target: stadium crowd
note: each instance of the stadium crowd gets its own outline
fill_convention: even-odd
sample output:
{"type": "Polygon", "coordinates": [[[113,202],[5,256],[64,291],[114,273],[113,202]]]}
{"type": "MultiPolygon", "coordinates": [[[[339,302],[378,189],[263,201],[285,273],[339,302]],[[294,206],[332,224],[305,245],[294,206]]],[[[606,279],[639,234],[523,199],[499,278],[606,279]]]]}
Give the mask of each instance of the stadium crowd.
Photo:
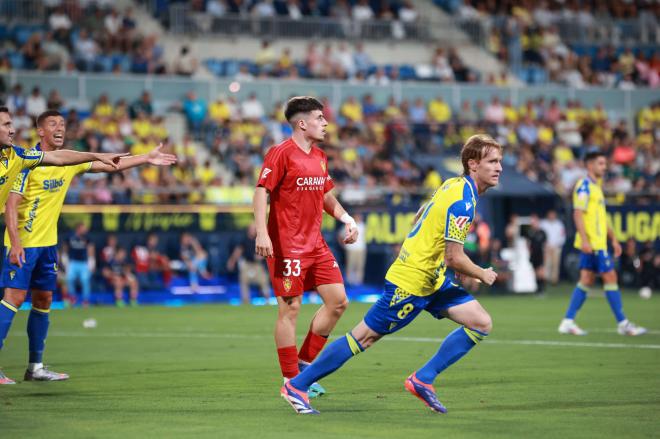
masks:
{"type": "Polygon", "coordinates": [[[0,24],[0,38],[4,41],[0,53],[0,72],[21,69],[45,71],[69,71],[148,74],[173,74],[191,76],[199,66],[187,47],[183,47],[177,60],[169,66],[164,57],[164,51],[156,35],[145,34],[139,30],[131,7],[120,10],[110,2],[70,0],[53,0],[45,3],[44,24],[0,24]]]}
{"type": "Polygon", "coordinates": [[[503,1],[467,0],[462,2],[437,0],[437,3],[454,12],[462,23],[479,27],[485,36],[488,49],[522,78],[532,83],[554,82],[577,88],[600,86],[629,89],[641,86],[657,87],[660,82],[660,52],[656,43],[660,10],[657,2],[633,1],[594,2],[590,1],[503,1]],[[637,19],[634,24],[623,20],[637,19]],[[641,41],[650,40],[651,44],[641,41]]]}
{"type": "MultiPolygon", "coordinates": [[[[330,123],[325,148],[335,180],[355,202],[368,202],[369,198],[421,192],[420,187],[430,190],[438,186],[441,176],[425,157],[431,155],[440,161],[456,153],[466,138],[477,132],[488,132],[506,147],[505,164],[565,196],[583,173],[579,164],[582,152],[591,146],[602,147],[611,158],[610,177],[605,183],[606,193],[639,195],[642,202],[652,202],[651,194],[660,193],[660,151],[658,144],[660,121],[660,102],[641,110],[637,117],[636,130],[630,130],[625,121],[612,121],[601,105],[585,109],[578,100],[569,100],[565,106],[541,97],[516,106],[495,96],[488,101],[464,102],[456,109],[438,95],[427,101],[420,98],[398,102],[392,97],[382,106],[369,94],[360,97],[349,96],[337,109],[328,99],[324,99],[326,117],[330,123]]],[[[254,93],[240,102],[233,96],[219,96],[210,103],[190,91],[178,109],[187,120],[188,132],[181,142],[171,142],[162,114],[155,114],[150,94],[146,92],[132,103],[122,100],[113,103],[103,94],[88,114],[68,109],[56,90],[45,96],[38,87],[26,92],[17,84],[4,100],[14,115],[19,143],[32,145],[37,141],[33,118],[48,107],[64,111],[67,116],[67,144],[77,149],[90,151],[145,153],[162,141],[181,158],[175,169],[146,168],[106,177],[84,177],[71,187],[68,202],[85,203],[221,202],[229,187],[235,190],[232,202],[246,202],[268,147],[281,141],[290,134],[290,128],[283,118],[280,102],[266,109],[254,93]]]]}

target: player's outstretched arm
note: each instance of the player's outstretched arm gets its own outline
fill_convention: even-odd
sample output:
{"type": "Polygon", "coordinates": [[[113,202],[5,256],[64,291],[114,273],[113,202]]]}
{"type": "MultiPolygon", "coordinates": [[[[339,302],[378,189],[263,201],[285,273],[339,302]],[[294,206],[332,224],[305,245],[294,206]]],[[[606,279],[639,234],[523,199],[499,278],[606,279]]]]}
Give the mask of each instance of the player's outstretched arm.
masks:
{"type": "Polygon", "coordinates": [[[117,154],[113,153],[100,153],[82,152],[70,150],[59,150],[55,151],[48,151],[43,153],[42,165],[53,166],[57,166],[74,165],[88,162],[99,161],[108,165],[114,168],[118,168],[120,158],[128,155],[128,153],[117,154]]]}
{"type": "Polygon", "coordinates": [[[256,253],[263,257],[269,257],[273,256],[273,248],[271,240],[268,234],[266,216],[268,201],[268,192],[266,188],[262,187],[256,187],[253,202],[253,206],[257,236],[256,237],[255,249],[256,253]]]}
{"type": "Polygon", "coordinates": [[[346,232],[343,242],[346,244],[354,243],[357,239],[358,235],[357,225],[355,221],[345,210],[331,192],[326,192],[324,196],[324,210],[338,220],[345,224],[346,232]]]}
{"type": "Polygon", "coordinates": [[[22,194],[11,192],[8,197],[5,209],[5,219],[7,231],[10,240],[9,259],[11,263],[20,267],[25,263],[25,252],[22,246],[18,230],[18,207],[23,198],[22,194]]]}
{"type": "Polygon", "coordinates": [[[174,155],[161,152],[163,145],[161,142],[159,145],[147,154],[139,155],[135,156],[123,157],[119,160],[119,164],[115,167],[99,161],[94,162],[89,172],[118,172],[135,167],[147,164],[150,164],[156,166],[171,166],[177,162],[177,157],[174,155]]]}
{"type": "Polygon", "coordinates": [[[497,273],[490,266],[488,269],[484,269],[473,263],[467,255],[465,254],[462,243],[451,241],[446,241],[446,249],[445,262],[448,268],[467,276],[477,279],[489,285],[493,284],[497,277],[497,273]]]}

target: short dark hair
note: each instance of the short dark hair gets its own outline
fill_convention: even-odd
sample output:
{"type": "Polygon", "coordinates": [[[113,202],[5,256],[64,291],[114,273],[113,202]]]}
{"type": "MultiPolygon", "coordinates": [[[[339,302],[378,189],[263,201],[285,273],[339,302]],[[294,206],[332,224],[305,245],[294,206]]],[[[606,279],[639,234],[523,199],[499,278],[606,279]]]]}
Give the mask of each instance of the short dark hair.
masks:
{"type": "Polygon", "coordinates": [[[286,105],[284,114],[287,121],[291,122],[291,119],[298,113],[308,113],[315,110],[323,110],[323,106],[320,101],[313,97],[307,96],[298,96],[290,99],[289,100],[286,105]]]}
{"type": "Polygon", "coordinates": [[[600,157],[606,157],[606,156],[605,152],[598,148],[589,148],[586,152],[584,156],[584,160],[586,164],[587,163],[600,157]]]}
{"type": "Polygon", "coordinates": [[[41,128],[42,125],[48,117],[63,117],[63,116],[59,111],[55,110],[47,110],[39,115],[37,118],[37,126],[41,128]]]}
{"type": "Polygon", "coordinates": [[[9,114],[10,112],[8,108],[9,107],[4,106],[0,106],[0,113],[7,113],[9,114]]]}

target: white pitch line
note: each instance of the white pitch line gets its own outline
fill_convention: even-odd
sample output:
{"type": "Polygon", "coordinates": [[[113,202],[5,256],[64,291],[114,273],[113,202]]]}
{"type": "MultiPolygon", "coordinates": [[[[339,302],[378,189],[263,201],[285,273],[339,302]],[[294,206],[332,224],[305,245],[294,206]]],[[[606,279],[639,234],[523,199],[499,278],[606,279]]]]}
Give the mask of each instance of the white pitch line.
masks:
{"type": "MultiPolygon", "coordinates": [[[[220,339],[269,339],[273,337],[268,335],[227,334],[217,333],[203,333],[197,332],[185,333],[155,332],[97,332],[93,329],[86,332],[77,332],[55,331],[49,334],[53,337],[100,337],[121,338],[130,337],[153,338],[187,338],[220,339]]],[[[539,340],[518,340],[493,338],[485,340],[484,344],[522,345],[533,346],[578,347],[586,347],[612,349],[660,349],[660,344],[639,344],[569,341],[539,340]]],[[[390,336],[383,339],[387,341],[398,342],[441,343],[443,338],[390,336]]],[[[18,333],[13,335],[25,337],[25,335],[18,333]]]]}

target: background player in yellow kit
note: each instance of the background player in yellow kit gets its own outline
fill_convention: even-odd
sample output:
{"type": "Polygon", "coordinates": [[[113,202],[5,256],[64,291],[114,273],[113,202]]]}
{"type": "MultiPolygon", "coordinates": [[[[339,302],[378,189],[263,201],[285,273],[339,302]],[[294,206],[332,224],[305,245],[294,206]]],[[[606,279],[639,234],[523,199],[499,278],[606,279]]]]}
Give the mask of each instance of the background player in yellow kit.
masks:
{"type": "Polygon", "coordinates": [[[583,304],[596,279],[596,275],[600,274],[603,280],[606,297],[618,323],[617,332],[622,335],[638,336],[646,333],[646,329],[638,326],[629,321],[624,314],[617,276],[607,244],[608,238],[611,240],[614,257],[620,257],[622,250],[611,227],[607,224],[605,199],[600,185],[607,168],[606,154],[596,148],[587,152],[585,160],[588,176],[577,181],[573,194],[574,219],[576,228],[574,247],[581,251],[580,260],[580,278],[573,293],[567,312],[558,329],[561,334],[586,335],[587,333],[576,324],[574,320],[577,313],[583,304]]]}

